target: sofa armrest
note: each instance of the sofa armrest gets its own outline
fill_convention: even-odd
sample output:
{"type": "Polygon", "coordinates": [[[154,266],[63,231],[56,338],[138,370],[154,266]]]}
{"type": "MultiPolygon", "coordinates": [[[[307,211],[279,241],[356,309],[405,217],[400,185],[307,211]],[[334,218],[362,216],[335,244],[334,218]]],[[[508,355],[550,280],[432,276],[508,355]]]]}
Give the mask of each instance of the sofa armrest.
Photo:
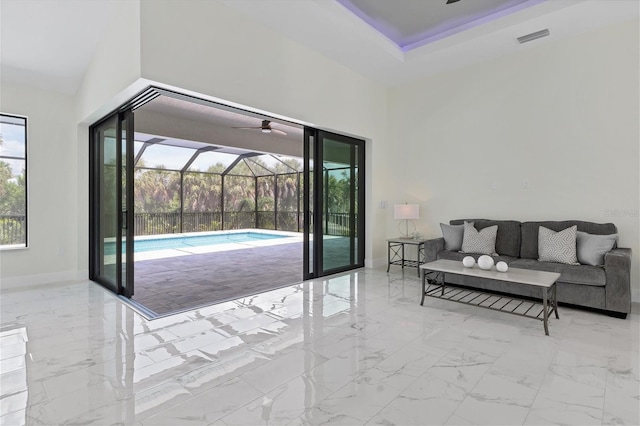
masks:
{"type": "Polygon", "coordinates": [[[624,313],[629,313],[631,308],[631,292],[630,285],[631,263],[631,248],[617,248],[610,251],[605,255],[604,262],[604,266],[606,278],[606,284],[605,288],[606,296],[606,310],[624,313]]]}
{"type": "Polygon", "coordinates": [[[444,250],[444,238],[440,238],[432,239],[425,241],[424,247],[425,251],[425,262],[431,262],[437,260],[437,254],[444,250]]]}

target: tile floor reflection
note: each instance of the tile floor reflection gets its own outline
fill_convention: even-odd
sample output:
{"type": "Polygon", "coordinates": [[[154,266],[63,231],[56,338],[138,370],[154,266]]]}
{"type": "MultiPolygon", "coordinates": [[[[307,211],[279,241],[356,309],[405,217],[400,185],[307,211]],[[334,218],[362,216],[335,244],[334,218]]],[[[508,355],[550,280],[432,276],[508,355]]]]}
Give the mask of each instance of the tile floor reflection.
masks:
{"type": "Polygon", "coordinates": [[[412,271],[399,272],[367,269],[301,284],[152,321],[145,320],[104,289],[90,282],[58,284],[2,293],[0,337],[0,425],[118,424],[135,425],[295,425],[328,424],[343,425],[508,424],[640,424],[640,323],[637,306],[627,321],[561,306],[559,320],[552,319],[548,338],[538,321],[427,297],[424,308],[419,305],[419,281],[412,271]]]}

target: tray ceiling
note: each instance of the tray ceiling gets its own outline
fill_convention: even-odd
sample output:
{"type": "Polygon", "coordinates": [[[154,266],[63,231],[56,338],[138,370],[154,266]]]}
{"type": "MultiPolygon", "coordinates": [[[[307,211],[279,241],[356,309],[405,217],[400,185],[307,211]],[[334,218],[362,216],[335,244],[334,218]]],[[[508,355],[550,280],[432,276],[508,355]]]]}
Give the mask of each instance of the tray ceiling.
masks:
{"type": "Polygon", "coordinates": [[[427,1],[405,0],[337,0],[346,8],[389,39],[404,51],[410,50],[428,43],[518,11],[541,2],[542,0],[434,0],[427,1]]]}

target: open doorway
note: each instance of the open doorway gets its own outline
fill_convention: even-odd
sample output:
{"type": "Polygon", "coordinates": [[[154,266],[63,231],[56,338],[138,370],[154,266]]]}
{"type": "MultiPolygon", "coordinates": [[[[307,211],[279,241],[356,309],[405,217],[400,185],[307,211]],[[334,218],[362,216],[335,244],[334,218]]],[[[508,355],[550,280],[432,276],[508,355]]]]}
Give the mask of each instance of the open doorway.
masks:
{"type": "Polygon", "coordinates": [[[132,298],[158,315],[245,296],[299,282],[302,278],[302,232],[303,227],[299,189],[302,161],[298,158],[244,151],[236,148],[220,147],[213,151],[199,142],[171,139],[161,140],[156,136],[137,134],[139,139],[155,140],[152,146],[140,144],[134,171],[134,203],[135,213],[134,272],[135,292],[132,298]],[[176,162],[162,168],[164,158],[172,158],[176,162]]]}
{"type": "MultiPolygon", "coordinates": [[[[362,158],[347,155],[363,149],[357,143],[338,146],[314,153],[323,166],[313,173],[313,156],[307,152],[309,129],[297,124],[151,87],[111,117],[92,126],[91,278],[139,304],[151,318],[250,295],[300,282],[305,278],[363,266],[361,231],[364,217],[358,215],[357,206],[363,203],[356,197],[362,158]],[[316,250],[308,250],[314,243],[313,235],[323,235],[316,250]],[[322,252],[323,248],[332,256],[310,258],[322,252]],[[309,265],[321,265],[320,270],[309,270],[309,265]]],[[[324,138],[333,139],[327,132],[318,132],[315,139],[319,148],[324,138]]]]}
{"type": "Polygon", "coordinates": [[[161,94],[134,111],[134,276],[135,290],[132,299],[159,315],[245,296],[302,281],[302,231],[304,227],[299,187],[303,163],[303,131],[301,127],[241,111],[198,103],[161,94]]]}

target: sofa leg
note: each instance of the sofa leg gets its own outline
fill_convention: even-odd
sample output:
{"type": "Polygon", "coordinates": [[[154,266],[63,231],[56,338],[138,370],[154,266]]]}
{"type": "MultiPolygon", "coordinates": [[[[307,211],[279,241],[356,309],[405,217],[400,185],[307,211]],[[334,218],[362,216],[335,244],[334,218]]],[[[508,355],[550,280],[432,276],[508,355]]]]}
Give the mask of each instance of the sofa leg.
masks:
{"type": "Polygon", "coordinates": [[[608,311],[606,312],[608,316],[621,319],[626,319],[628,314],[627,313],[611,311],[608,311]]]}

